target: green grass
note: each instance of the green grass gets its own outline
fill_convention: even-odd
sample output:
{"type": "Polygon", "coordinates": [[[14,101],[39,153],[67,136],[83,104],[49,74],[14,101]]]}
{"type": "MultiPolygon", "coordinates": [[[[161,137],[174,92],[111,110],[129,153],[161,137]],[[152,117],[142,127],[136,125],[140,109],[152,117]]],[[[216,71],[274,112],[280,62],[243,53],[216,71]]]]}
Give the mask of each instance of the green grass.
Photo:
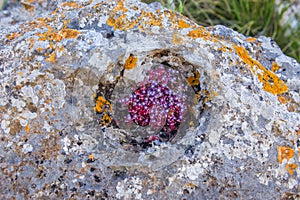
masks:
{"type": "MultiPolygon", "coordinates": [[[[231,28],[247,36],[257,37],[263,35],[271,37],[276,41],[283,51],[286,54],[300,61],[300,26],[298,29],[294,30],[288,35],[286,34],[287,30],[291,30],[288,23],[281,26],[280,21],[284,13],[287,10],[289,5],[293,3],[292,0],[282,9],[280,13],[276,10],[275,0],[156,0],[166,7],[179,12],[200,24],[204,26],[211,26],[221,24],[231,28]]],[[[147,3],[154,2],[154,0],[143,0],[147,3]]]]}

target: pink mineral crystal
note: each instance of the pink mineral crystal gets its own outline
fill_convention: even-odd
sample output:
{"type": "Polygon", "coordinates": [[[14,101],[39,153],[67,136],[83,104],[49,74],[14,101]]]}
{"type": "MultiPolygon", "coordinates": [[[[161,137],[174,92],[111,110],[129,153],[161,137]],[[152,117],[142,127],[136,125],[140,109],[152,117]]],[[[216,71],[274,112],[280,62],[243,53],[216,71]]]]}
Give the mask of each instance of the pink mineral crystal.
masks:
{"type": "Polygon", "coordinates": [[[161,65],[157,68],[149,71],[149,77],[137,85],[137,86],[129,96],[122,100],[124,106],[127,106],[129,114],[126,120],[129,122],[133,122],[137,125],[142,126],[151,126],[151,128],[157,132],[155,135],[149,135],[144,142],[150,142],[164,138],[167,138],[167,141],[173,138],[181,122],[186,109],[185,101],[186,97],[182,91],[187,86],[180,82],[179,77],[179,72],[170,68],[167,69],[161,65]]]}

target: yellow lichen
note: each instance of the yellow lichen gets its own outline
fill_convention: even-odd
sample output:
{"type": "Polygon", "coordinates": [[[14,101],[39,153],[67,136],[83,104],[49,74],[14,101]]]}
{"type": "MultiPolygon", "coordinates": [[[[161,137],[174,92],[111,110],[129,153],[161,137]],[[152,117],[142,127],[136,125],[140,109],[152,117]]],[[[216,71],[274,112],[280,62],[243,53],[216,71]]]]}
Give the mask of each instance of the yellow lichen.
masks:
{"type": "Polygon", "coordinates": [[[189,37],[196,38],[202,38],[206,40],[210,39],[210,34],[206,29],[206,28],[201,26],[196,29],[191,31],[187,34],[189,37]]]}
{"type": "MultiPolygon", "coordinates": [[[[56,43],[61,41],[64,39],[70,39],[77,38],[80,33],[78,30],[64,28],[59,31],[50,27],[48,27],[48,31],[46,32],[41,33],[37,33],[38,39],[40,41],[49,41],[49,49],[52,49],[53,51],[50,55],[47,53],[44,55],[47,57],[46,60],[48,62],[54,62],[56,57],[56,52],[58,51],[63,52],[64,50],[64,46],[58,47],[56,44],[56,43]]],[[[64,26],[66,26],[69,21],[67,20],[64,21],[64,26]]],[[[41,51],[42,50],[41,48],[37,48],[37,51],[41,51]]]]}
{"type": "Polygon", "coordinates": [[[190,24],[186,23],[184,20],[180,19],[179,18],[178,23],[179,28],[189,28],[190,26],[190,24]]]}
{"type": "Polygon", "coordinates": [[[61,40],[65,38],[66,39],[77,38],[80,33],[78,30],[70,29],[62,29],[62,30],[58,32],[52,28],[51,28],[46,32],[42,33],[38,33],[37,36],[39,37],[39,41],[44,41],[48,40],[49,41],[55,41],[60,42],[61,40]]]}
{"type": "Polygon", "coordinates": [[[183,40],[181,37],[180,38],[176,32],[173,36],[173,43],[176,44],[181,44],[183,40]]]}
{"type": "Polygon", "coordinates": [[[20,2],[23,7],[28,11],[34,11],[35,7],[29,3],[32,3],[30,2],[26,2],[22,1],[20,2]]]}
{"type": "Polygon", "coordinates": [[[198,94],[197,92],[195,96],[194,94],[193,103],[195,105],[197,105],[201,97],[201,92],[198,92],[198,94]]]}
{"type": "Polygon", "coordinates": [[[187,80],[190,86],[193,86],[201,84],[200,83],[199,79],[200,77],[200,73],[196,70],[193,75],[187,78],[187,80]]]}
{"type": "Polygon", "coordinates": [[[259,81],[263,83],[263,88],[264,90],[273,94],[280,94],[288,91],[288,87],[287,86],[277,75],[272,72],[268,70],[263,66],[256,60],[250,57],[249,53],[248,52],[245,48],[241,46],[233,45],[236,52],[239,56],[248,66],[251,71],[258,77],[259,81]]]}
{"type": "Polygon", "coordinates": [[[54,62],[55,61],[56,53],[54,52],[53,51],[47,59],[46,57],[46,61],[49,62],[54,62]]]}
{"type": "Polygon", "coordinates": [[[104,125],[105,126],[111,123],[112,119],[112,118],[106,113],[105,112],[101,120],[103,126],[104,125]]]}
{"type": "Polygon", "coordinates": [[[29,48],[32,49],[34,45],[34,38],[29,38],[28,41],[30,44],[29,48]]]}
{"type": "Polygon", "coordinates": [[[9,40],[14,40],[14,39],[19,37],[23,34],[15,32],[13,33],[5,35],[7,36],[5,37],[9,40]]]}
{"type": "Polygon", "coordinates": [[[128,10],[128,9],[124,7],[124,2],[122,1],[118,1],[118,5],[113,9],[109,17],[106,22],[109,26],[113,26],[116,31],[116,29],[123,30],[127,30],[132,28],[136,25],[136,21],[135,20],[131,20],[131,21],[127,19],[127,16],[125,12],[129,11],[128,10]],[[117,17],[116,18],[116,13],[121,13],[119,12],[123,12],[123,14],[117,17]]]}
{"type": "Polygon", "coordinates": [[[62,29],[60,32],[60,33],[64,38],[69,39],[73,38],[77,38],[80,33],[78,30],[70,29],[62,29]]]}
{"type": "Polygon", "coordinates": [[[223,52],[228,52],[226,51],[232,52],[233,51],[230,47],[224,46],[223,45],[219,48],[217,49],[223,52]]]}
{"type": "Polygon", "coordinates": [[[298,166],[296,165],[298,164],[293,163],[292,164],[288,164],[286,165],[286,169],[291,176],[293,175],[298,166]]]}
{"type": "Polygon", "coordinates": [[[189,188],[193,189],[197,186],[195,184],[191,183],[185,183],[184,185],[185,187],[189,187],[189,188]]]}
{"type": "Polygon", "coordinates": [[[219,95],[218,92],[214,91],[202,90],[201,92],[202,96],[206,96],[205,97],[203,101],[206,102],[211,100],[219,95]]]}
{"type": "Polygon", "coordinates": [[[108,107],[110,111],[112,110],[112,106],[111,105],[104,97],[100,96],[99,96],[96,101],[96,104],[94,110],[99,113],[101,113],[105,111],[106,107],[108,107]]]}
{"type": "Polygon", "coordinates": [[[278,159],[279,163],[283,163],[282,162],[284,159],[289,160],[294,156],[294,150],[292,148],[285,146],[279,146],[277,150],[278,152],[278,159]]]}
{"type": "Polygon", "coordinates": [[[130,54],[130,55],[126,60],[124,66],[125,69],[134,69],[132,68],[136,67],[138,59],[132,54],[130,54]]]}
{"type": "Polygon", "coordinates": [[[286,104],[292,101],[291,100],[289,97],[285,96],[281,95],[283,96],[278,96],[278,101],[283,104],[286,104]]]}
{"type": "Polygon", "coordinates": [[[90,154],[88,157],[88,159],[92,161],[93,163],[95,160],[94,154],[90,154]]]}
{"type": "Polygon", "coordinates": [[[79,3],[74,2],[66,2],[60,5],[63,7],[67,7],[74,8],[76,9],[81,7],[81,6],[77,4],[79,3]]]}
{"type": "Polygon", "coordinates": [[[125,14],[124,14],[119,17],[115,19],[113,15],[109,17],[107,21],[106,21],[109,26],[113,26],[115,31],[117,29],[125,31],[126,30],[133,28],[136,24],[136,22],[134,20],[130,21],[127,19],[127,15],[125,14]]]}
{"type": "Polygon", "coordinates": [[[256,40],[256,38],[250,37],[245,39],[247,40],[245,41],[250,42],[255,42],[256,40]]]}
{"type": "Polygon", "coordinates": [[[96,102],[96,106],[95,104],[94,110],[98,113],[99,113],[103,114],[101,120],[102,125],[106,126],[107,125],[111,123],[112,119],[112,117],[110,117],[110,113],[112,112],[112,106],[109,101],[108,101],[102,96],[98,96],[96,102]]]}
{"type": "Polygon", "coordinates": [[[265,70],[262,74],[258,74],[258,78],[263,84],[263,88],[264,90],[273,94],[279,94],[284,93],[288,91],[288,88],[286,84],[276,75],[270,71],[269,70],[265,70]]]}
{"type": "Polygon", "coordinates": [[[156,26],[162,27],[162,17],[164,16],[159,16],[159,17],[154,14],[154,13],[142,11],[142,16],[137,19],[141,22],[143,22],[143,18],[146,19],[148,19],[144,21],[145,25],[156,26]]]}
{"type": "MultiPolygon", "coordinates": [[[[188,28],[192,26],[182,17],[182,18],[178,20],[178,15],[177,13],[170,10],[165,10],[162,12],[159,10],[156,11],[157,14],[156,14],[152,12],[141,11],[141,15],[138,17],[134,19],[129,19],[126,13],[128,10],[124,5],[124,1],[118,1],[118,2],[117,6],[113,9],[108,19],[107,20],[107,24],[110,26],[114,27],[114,29],[123,30],[127,30],[132,28],[136,26],[142,31],[149,30],[149,27],[157,26],[162,28],[163,24],[163,19],[167,17],[170,21],[173,28],[188,28]]],[[[137,10],[135,6],[130,9],[137,10]]],[[[195,27],[195,24],[194,26],[191,27],[195,27]]]]}
{"type": "Polygon", "coordinates": [[[29,133],[30,131],[30,126],[27,124],[25,127],[25,132],[29,133]]]}
{"type": "Polygon", "coordinates": [[[279,67],[278,63],[274,62],[273,61],[271,70],[274,72],[280,69],[280,65],[279,67]]]}

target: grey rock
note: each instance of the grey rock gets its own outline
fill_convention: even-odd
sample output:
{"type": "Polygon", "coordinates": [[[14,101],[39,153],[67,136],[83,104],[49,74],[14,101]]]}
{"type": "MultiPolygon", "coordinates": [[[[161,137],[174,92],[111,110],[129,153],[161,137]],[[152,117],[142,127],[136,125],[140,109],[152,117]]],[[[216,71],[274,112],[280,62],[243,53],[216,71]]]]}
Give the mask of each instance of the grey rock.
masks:
{"type": "MultiPolygon", "coordinates": [[[[8,2],[6,9],[0,12],[0,119],[0,169],[0,195],[1,199],[40,199],[44,198],[59,199],[100,199],[295,199],[299,199],[300,115],[300,65],[292,58],[285,56],[275,42],[266,37],[248,38],[224,26],[202,27],[176,12],[162,8],[157,4],[147,5],[136,0],[118,1],[75,1],[71,3],[60,0],[26,3],[8,2]],[[156,81],[166,88],[163,94],[165,98],[161,106],[150,102],[149,115],[157,122],[150,122],[144,126],[134,121],[133,111],[143,111],[145,105],[129,110],[131,104],[127,101],[139,97],[129,97],[154,84],[150,81],[156,81]],[[171,105],[171,95],[166,92],[174,94],[182,108],[171,105]],[[170,123],[173,112],[177,121],[173,129],[170,123]]],[[[145,102],[144,96],[139,95],[140,103],[145,102]]],[[[159,92],[157,85],[153,92],[159,92]]]]}

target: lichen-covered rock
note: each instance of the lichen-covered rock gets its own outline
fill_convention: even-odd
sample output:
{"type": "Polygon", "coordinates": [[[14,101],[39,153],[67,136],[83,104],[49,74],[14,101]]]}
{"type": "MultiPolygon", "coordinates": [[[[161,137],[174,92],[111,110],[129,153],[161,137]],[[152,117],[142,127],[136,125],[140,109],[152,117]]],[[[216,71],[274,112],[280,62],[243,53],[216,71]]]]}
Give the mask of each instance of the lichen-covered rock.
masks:
{"type": "Polygon", "coordinates": [[[249,38],[223,26],[202,27],[177,13],[163,8],[158,3],[147,5],[136,0],[118,1],[90,0],[69,2],[36,0],[19,3],[8,2],[6,9],[0,12],[0,90],[0,153],[0,199],[40,199],[44,198],[61,199],[82,199],[87,198],[122,199],[299,199],[300,167],[300,66],[295,60],[284,55],[273,40],[265,37],[249,38]]]}

